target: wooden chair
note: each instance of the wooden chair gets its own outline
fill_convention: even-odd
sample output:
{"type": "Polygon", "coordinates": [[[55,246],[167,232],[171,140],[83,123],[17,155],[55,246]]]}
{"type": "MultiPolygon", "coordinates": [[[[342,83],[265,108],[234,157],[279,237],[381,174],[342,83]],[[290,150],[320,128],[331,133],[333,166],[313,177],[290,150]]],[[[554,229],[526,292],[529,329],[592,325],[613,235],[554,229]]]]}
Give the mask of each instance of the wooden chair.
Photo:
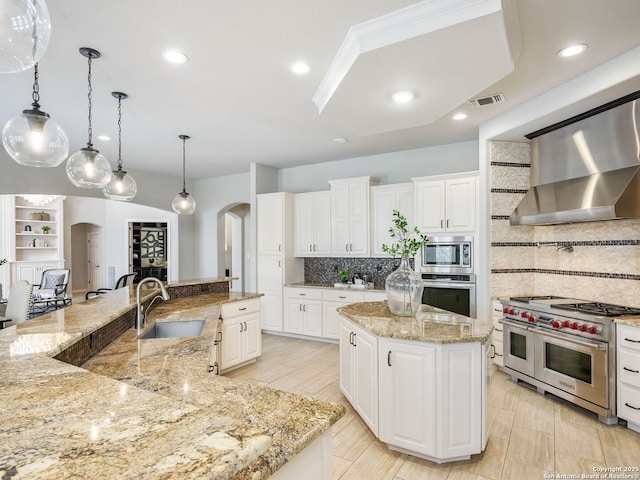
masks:
{"type": "Polygon", "coordinates": [[[10,294],[6,305],[0,306],[4,311],[0,310],[0,328],[24,322],[29,317],[29,313],[32,302],[32,293],[33,287],[27,280],[21,280],[12,285],[10,290],[10,294]]]}
{"type": "Polygon", "coordinates": [[[135,276],[135,273],[129,273],[124,275],[123,275],[118,279],[114,288],[113,289],[109,288],[100,288],[94,291],[88,291],[85,296],[85,300],[87,300],[93,296],[97,296],[106,292],[124,287],[129,285],[133,283],[133,280],[135,276]]]}

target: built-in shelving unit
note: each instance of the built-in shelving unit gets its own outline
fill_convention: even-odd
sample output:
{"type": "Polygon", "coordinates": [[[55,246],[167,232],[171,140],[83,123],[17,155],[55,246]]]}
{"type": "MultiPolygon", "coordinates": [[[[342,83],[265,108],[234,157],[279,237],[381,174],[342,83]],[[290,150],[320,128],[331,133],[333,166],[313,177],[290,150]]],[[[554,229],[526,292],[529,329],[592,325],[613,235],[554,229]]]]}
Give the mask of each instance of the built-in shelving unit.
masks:
{"type": "Polygon", "coordinates": [[[163,281],[167,281],[167,246],[167,235],[168,231],[166,222],[130,222],[129,226],[130,240],[130,271],[136,274],[134,278],[134,283],[140,282],[143,278],[152,276],[158,278],[163,281]]]}

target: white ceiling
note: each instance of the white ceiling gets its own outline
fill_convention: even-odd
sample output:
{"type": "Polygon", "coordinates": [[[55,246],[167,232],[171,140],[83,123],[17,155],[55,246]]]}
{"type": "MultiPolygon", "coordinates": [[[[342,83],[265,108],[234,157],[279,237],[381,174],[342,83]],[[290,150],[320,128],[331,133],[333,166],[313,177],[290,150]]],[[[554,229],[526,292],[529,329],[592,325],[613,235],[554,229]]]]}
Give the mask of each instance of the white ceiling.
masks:
{"type": "MultiPolygon", "coordinates": [[[[180,133],[192,136],[187,145],[187,178],[199,178],[245,172],[253,162],[280,168],[477,139],[478,125],[531,99],[640,44],[640,0],[515,0],[522,44],[512,72],[496,73],[493,62],[471,61],[459,54],[466,49],[482,56],[473,25],[464,24],[425,38],[404,40],[391,48],[367,53],[344,78],[344,88],[338,89],[321,115],[312,100],[351,27],[420,2],[409,0],[101,0],[47,0],[52,20],[52,41],[40,65],[41,106],[68,132],[72,152],[85,145],[87,138],[87,60],[78,53],[79,47],[93,47],[103,54],[93,64],[94,144],[114,165],[117,158],[117,102],[110,93],[121,90],[130,96],[123,103],[123,157],[125,168],[180,176],[182,156],[180,133]],[[431,108],[427,100],[400,106],[392,105],[388,97],[397,86],[411,85],[424,100],[428,94],[418,90],[439,75],[438,96],[448,99],[431,108]],[[466,107],[466,98],[501,92],[506,96],[506,103],[472,109],[466,107]],[[169,46],[184,51],[191,61],[181,66],[167,64],[160,55],[169,46]],[[589,44],[586,54],[563,60],[555,55],[561,47],[577,42],[589,44]],[[491,84],[474,93],[459,87],[459,75],[490,80],[491,84]],[[287,67],[299,59],[308,62],[313,69],[305,76],[295,76],[287,67]],[[470,116],[463,122],[453,122],[450,115],[463,110],[470,116]],[[94,138],[104,132],[115,139],[106,143],[94,138]],[[350,138],[344,145],[331,142],[334,137],[350,138]],[[456,78],[451,78],[451,66],[457,66],[456,78]],[[364,119],[372,124],[363,128],[364,119]]],[[[18,74],[0,74],[0,120],[1,124],[31,105],[32,70],[18,74]]],[[[593,103],[604,103],[620,92],[606,92],[593,103]]],[[[628,92],[640,89],[640,81],[627,85],[628,92]]],[[[461,0],[465,3],[499,2],[495,0],[461,0]]],[[[443,5],[446,0],[430,0],[443,5]]]]}

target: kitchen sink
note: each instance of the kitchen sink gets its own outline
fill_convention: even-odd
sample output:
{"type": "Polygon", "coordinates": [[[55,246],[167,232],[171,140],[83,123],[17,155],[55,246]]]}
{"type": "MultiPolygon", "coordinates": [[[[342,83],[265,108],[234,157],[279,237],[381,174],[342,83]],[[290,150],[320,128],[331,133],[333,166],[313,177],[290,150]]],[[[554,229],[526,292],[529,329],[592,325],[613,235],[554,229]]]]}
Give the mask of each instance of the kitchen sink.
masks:
{"type": "Polygon", "coordinates": [[[138,336],[138,339],[169,338],[199,336],[204,326],[205,320],[186,320],[184,321],[157,321],[148,329],[138,336]]]}

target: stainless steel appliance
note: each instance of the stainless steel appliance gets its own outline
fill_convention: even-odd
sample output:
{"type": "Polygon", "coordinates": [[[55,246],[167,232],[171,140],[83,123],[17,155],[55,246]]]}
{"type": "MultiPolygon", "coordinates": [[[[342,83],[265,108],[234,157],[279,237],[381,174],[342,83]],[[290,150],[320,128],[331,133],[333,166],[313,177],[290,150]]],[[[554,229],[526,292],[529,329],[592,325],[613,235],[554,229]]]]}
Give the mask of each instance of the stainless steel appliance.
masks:
{"type": "Polygon", "coordinates": [[[640,309],[554,296],[533,296],[529,297],[514,297],[503,301],[503,318],[504,366],[514,381],[521,380],[536,386],[540,393],[548,392],[572,402],[597,414],[600,421],[609,424],[617,422],[615,395],[615,335],[613,319],[622,316],[640,316],[640,309]]]}
{"type": "Polygon", "coordinates": [[[440,236],[442,237],[428,237],[428,243],[423,246],[419,256],[416,260],[417,269],[422,275],[424,286],[422,303],[426,304],[474,318],[476,314],[476,287],[473,263],[473,236],[440,236]]]}

